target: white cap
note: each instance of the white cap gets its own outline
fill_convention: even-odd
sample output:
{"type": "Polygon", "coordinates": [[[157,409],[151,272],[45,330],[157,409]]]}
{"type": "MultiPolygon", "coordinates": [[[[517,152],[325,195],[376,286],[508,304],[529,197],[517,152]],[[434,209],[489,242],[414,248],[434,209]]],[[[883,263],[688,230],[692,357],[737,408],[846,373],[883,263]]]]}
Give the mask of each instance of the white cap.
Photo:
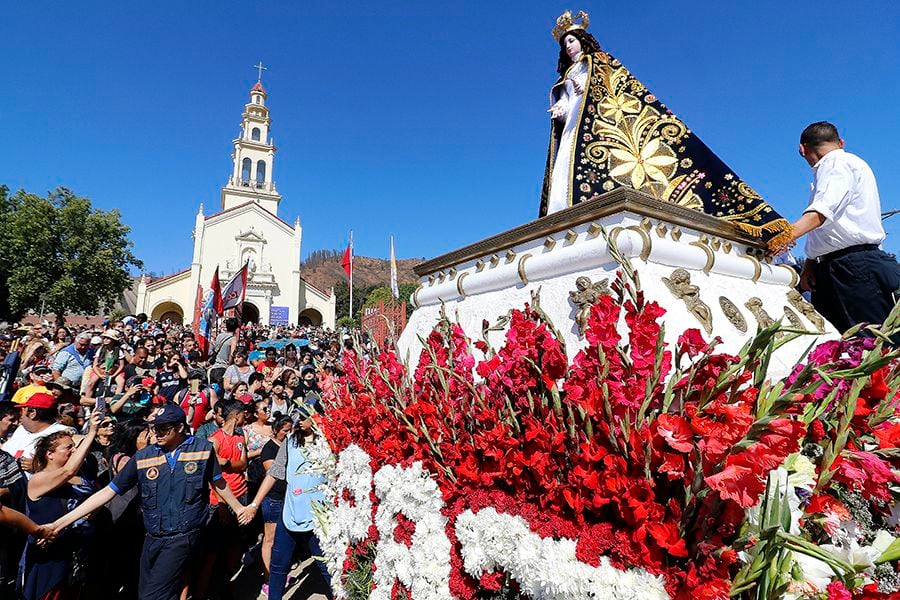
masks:
{"type": "Polygon", "coordinates": [[[91,338],[90,343],[93,344],[101,344],[103,339],[99,336],[96,335],[91,338]]]}

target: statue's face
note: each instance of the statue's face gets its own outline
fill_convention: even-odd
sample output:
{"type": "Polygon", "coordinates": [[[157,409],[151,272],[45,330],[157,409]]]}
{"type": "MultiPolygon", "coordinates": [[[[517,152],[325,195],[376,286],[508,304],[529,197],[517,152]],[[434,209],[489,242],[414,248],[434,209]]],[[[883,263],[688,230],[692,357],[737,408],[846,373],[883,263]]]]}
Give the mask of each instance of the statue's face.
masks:
{"type": "Polygon", "coordinates": [[[566,52],[570,59],[574,61],[578,55],[582,52],[581,44],[577,37],[571,34],[564,36],[563,45],[566,52]]]}

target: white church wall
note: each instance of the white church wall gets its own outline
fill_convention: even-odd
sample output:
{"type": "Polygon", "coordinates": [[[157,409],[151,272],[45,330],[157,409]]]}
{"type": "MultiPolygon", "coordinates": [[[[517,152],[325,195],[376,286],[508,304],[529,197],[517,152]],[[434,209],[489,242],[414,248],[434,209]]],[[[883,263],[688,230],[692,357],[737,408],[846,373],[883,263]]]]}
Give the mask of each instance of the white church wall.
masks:
{"type": "Polygon", "coordinates": [[[143,307],[138,307],[139,312],[144,312],[151,318],[156,318],[167,308],[166,304],[175,304],[180,308],[185,322],[191,321],[193,316],[193,307],[196,296],[196,290],[191,294],[190,277],[190,272],[186,271],[165,279],[155,286],[153,281],[148,285],[143,307]]]}
{"type": "Polygon", "coordinates": [[[321,315],[322,321],[321,325],[327,328],[334,329],[336,322],[336,297],[329,291],[325,292],[312,287],[305,282],[301,282],[299,292],[299,305],[301,308],[300,315],[303,315],[303,309],[312,309],[316,311],[321,315]]]}

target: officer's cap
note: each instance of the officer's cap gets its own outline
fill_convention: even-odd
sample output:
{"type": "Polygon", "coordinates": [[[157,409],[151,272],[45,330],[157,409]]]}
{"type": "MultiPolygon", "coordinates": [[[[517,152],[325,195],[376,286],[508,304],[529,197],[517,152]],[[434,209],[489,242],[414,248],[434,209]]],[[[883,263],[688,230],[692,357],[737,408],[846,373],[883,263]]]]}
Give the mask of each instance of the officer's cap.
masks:
{"type": "Polygon", "coordinates": [[[172,404],[166,404],[154,409],[147,418],[147,422],[152,425],[157,425],[175,423],[182,423],[186,422],[186,414],[179,406],[172,404]]]}

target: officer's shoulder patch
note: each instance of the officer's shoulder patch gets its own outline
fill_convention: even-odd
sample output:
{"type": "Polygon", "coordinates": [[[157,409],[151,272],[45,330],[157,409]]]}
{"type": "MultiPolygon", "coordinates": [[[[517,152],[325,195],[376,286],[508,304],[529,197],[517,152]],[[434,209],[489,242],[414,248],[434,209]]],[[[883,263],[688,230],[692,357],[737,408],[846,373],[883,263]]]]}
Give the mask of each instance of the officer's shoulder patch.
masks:
{"type": "Polygon", "coordinates": [[[157,467],[152,467],[148,469],[147,468],[146,475],[147,479],[149,480],[153,480],[157,479],[159,475],[159,471],[157,467]]]}

